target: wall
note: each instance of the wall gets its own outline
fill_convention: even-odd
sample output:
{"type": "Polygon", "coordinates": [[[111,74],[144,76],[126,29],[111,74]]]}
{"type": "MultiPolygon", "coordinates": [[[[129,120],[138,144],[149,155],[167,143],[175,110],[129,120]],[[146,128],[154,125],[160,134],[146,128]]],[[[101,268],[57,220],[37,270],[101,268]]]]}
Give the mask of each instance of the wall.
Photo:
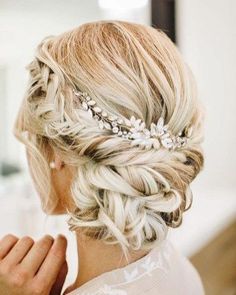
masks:
{"type": "Polygon", "coordinates": [[[187,0],[177,0],[177,36],[179,43],[179,47],[185,58],[192,68],[197,80],[199,89],[199,95],[205,105],[207,113],[206,117],[205,140],[204,146],[206,157],[206,161],[205,168],[201,176],[197,181],[197,187],[207,189],[233,189],[235,192],[236,178],[236,155],[235,151],[236,141],[236,118],[235,114],[236,106],[236,93],[235,88],[236,66],[236,32],[235,28],[236,10],[236,1],[232,0],[207,0],[203,1],[187,0]]]}
{"type": "Polygon", "coordinates": [[[0,145],[0,161],[2,156],[9,161],[19,163],[25,166],[25,155],[23,146],[18,143],[12,134],[13,123],[19,106],[23,96],[27,78],[25,67],[30,61],[33,56],[35,46],[46,36],[51,35],[58,34],[64,31],[69,30],[83,23],[103,19],[110,19],[114,18],[143,23],[150,23],[150,1],[143,7],[132,10],[122,10],[117,11],[99,8],[97,0],[79,0],[81,1],[73,0],[67,2],[62,0],[41,1],[37,0],[32,1],[22,0],[14,0],[8,1],[4,0],[0,0],[0,66],[6,67],[6,95],[0,97],[0,108],[3,108],[3,103],[6,111],[6,115],[4,119],[4,127],[6,130],[4,137],[4,145],[0,145]]]}

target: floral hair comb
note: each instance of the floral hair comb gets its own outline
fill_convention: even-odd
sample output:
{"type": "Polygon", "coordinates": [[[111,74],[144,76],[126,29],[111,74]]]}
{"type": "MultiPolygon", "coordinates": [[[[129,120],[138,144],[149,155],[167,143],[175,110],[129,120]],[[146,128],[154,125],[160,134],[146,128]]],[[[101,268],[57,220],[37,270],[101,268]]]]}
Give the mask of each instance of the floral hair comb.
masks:
{"type": "Polygon", "coordinates": [[[96,105],[95,101],[91,99],[87,93],[73,90],[75,96],[79,98],[81,105],[83,110],[87,111],[91,117],[95,119],[98,123],[98,126],[103,129],[111,130],[112,133],[123,138],[131,140],[131,145],[135,146],[136,145],[149,149],[153,148],[158,150],[162,144],[164,148],[173,150],[179,147],[186,145],[188,137],[190,137],[192,132],[192,126],[187,131],[187,136],[181,136],[183,132],[179,132],[178,136],[174,136],[168,129],[168,125],[164,125],[164,121],[163,117],[160,117],[157,123],[151,123],[150,130],[145,127],[145,122],[142,122],[141,119],[137,119],[133,116],[129,119],[123,119],[118,117],[114,115],[109,114],[96,105]]]}

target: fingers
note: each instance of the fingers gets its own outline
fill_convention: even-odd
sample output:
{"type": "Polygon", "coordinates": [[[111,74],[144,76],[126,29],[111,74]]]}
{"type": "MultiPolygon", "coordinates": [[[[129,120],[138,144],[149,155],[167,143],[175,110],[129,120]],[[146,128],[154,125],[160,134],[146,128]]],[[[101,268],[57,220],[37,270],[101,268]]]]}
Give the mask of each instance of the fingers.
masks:
{"type": "Polygon", "coordinates": [[[36,273],[37,272],[48,253],[52,245],[54,240],[52,236],[46,235],[38,241],[33,244],[35,245],[33,245],[28,253],[21,262],[21,268],[23,269],[27,269],[28,271],[31,275],[33,277],[36,273]]]}
{"type": "Polygon", "coordinates": [[[5,236],[1,239],[0,244],[0,260],[2,260],[9,252],[16,243],[17,243],[18,239],[18,238],[13,235],[10,234],[5,236]]]}
{"type": "Polygon", "coordinates": [[[58,275],[57,276],[56,280],[51,289],[50,294],[50,295],[54,295],[61,294],[61,291],[63,287],[68,271],[68,266],[66,261],[65,260],[62,266],[58,275]]]}
{"type": "Polygon", "coordinates": [[[66,260],[66,252],[67,242],[65,237],[59,235],[55,240],[50,236],[46,236],[35,243],[30,237],[24,237],[20,239],[12,235],[6,235],[0,242],[0,294],[59,294],[60,294],[62,288],[68,271],[66,260]]]}
{"type": "Polygon", "coordinates": [[[17,242],[12,248],[8,254],[3,260],[3,262],[8,264],[9,268],[10,267],[17,264],[21,262],[21,261],[25,256],[33,245],[34,244],[34,240],[31,238],[27,236],[25,236],[17,241],[17,242]]]}
{"type": "Polygon", "coordinates": [[[54,284],[61,269],[66,259],[66,254],[67,242],[66,238],[60,235],[59,235],[55,240],[53,245],[35,277],[35,281],[37,285],[43,285],[48,287],[53,285],[54,284]]]}

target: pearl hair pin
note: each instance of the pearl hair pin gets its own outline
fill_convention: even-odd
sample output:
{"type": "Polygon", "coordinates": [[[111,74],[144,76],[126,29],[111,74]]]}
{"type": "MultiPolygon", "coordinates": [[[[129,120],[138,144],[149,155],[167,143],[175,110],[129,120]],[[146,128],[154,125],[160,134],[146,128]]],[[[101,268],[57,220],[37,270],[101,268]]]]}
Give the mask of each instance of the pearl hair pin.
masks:
{"type": "Polygon", "coordinates": [[[51,161],[49,164],[49,166],[51,169],[55,169],[56,168],[55,161],[51,161]]]}
{"type": "MultiPolygon", "coordinates": [[[[56,169],[56,162],[55,161],[51,161],[49,164],[49,167],[52,169],[56,169]]],[[[65,164],[62,160],[60,167],[64,167],[65,164]]]]}
{"type": "Polygon", "coordinates": [[[179,133],[178,136],[174,136],[168,129],[168,125],[164,125],[164,118],[160,117],[157,123],[151,123],[150,130],[145,127],[145,122],[142,122],[141,119],[137,119],[133,116],[129,119],[123,119],[118,117],[114,115],[109,114],[96,105],[95,101],[91,99],[87,93],[74,90],[73,91],[75,95],[79,99],[83,110],[87,111],[90,116],[95,119],[98,123],[99,128],[109,130],[120,137],[131,140],[131,145],[135,146],[136,145],[149,149],[153,148],[158,150],[162,144],[164,148],[173,150],[179,147],[186,145],[187,141],[187,137],[190,137],[192,132],[192,126],[187,131],[187,136],[181,136],[182,132],[179,133]]]}

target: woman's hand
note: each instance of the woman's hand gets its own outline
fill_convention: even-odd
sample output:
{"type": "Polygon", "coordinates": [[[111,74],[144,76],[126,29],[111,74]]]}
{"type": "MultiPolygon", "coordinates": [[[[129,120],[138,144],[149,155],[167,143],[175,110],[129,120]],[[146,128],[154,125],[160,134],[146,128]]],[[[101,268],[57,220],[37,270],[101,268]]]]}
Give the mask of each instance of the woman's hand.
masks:
{"type": "Polygon", "coordinates": [[[60,295],[67,273],[66,252],[67,242],[65,237],[59,236],[54,240],[52,236],[47,235],[36,242],[30,237],[24,237],[20,239],[12,235],[8,235],[0,240],[0,294],[9,295],[32,295],[36,294],[45,295],[60,295]]]}

